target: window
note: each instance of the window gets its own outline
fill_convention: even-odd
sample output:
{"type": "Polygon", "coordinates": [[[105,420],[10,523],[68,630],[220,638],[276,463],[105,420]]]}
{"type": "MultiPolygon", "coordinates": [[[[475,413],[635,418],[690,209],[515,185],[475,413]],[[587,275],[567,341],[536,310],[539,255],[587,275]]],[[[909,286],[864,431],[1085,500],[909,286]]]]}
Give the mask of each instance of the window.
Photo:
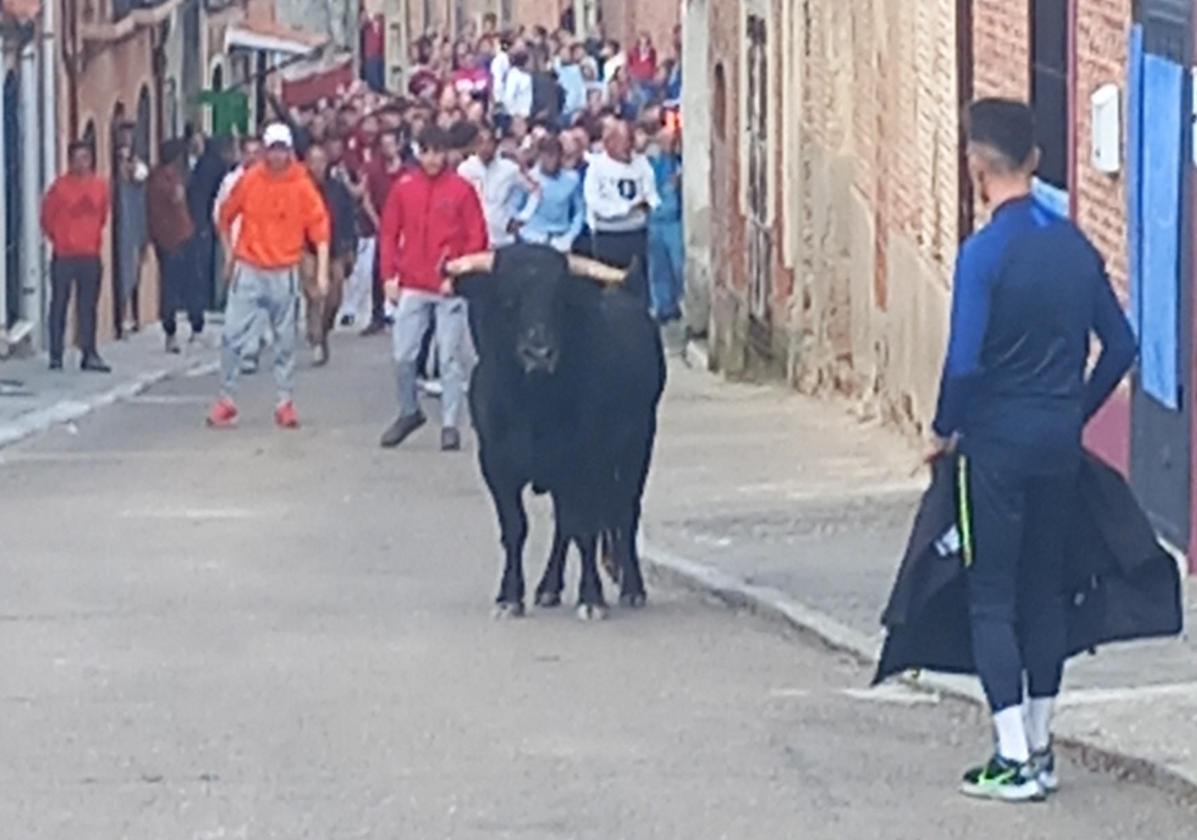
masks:
{"type": "Polygon", "coordinates": [[[1071,107],[1069,91],[1069,0],[1037,0],[1032,4],[1031,23],[1031,97],[1042,156],[1038,175],[1041,180],[1060,190],[1068,190],[1069,126],[1071,107]]]}

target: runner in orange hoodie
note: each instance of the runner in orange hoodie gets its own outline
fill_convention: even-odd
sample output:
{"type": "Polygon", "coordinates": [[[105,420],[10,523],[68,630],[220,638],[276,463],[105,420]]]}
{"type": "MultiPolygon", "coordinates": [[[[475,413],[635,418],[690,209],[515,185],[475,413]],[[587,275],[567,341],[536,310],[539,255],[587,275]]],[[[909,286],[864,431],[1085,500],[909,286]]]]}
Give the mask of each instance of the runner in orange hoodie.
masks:
{"type": "Polygon", "coordinates": [[[275,375],[280,397],[274,419],[281,428],[298,428],[299,420],[293,404],[294,356],[297,326],[296,321],[300,288],[298,268],[307,242],[317,246],[317,282],[321,295],[328,290],[330,223],[324,201],[304,167],[295,160],[293,135],[287,126],[277,123],[267,126],[262,140],[267,149],[265,161],[246,172],[220,210],[220,231],[227,237],[236,221],[240,220],[239,234],[229,268],[231,277],[225,315],[221,368],[221,395],[208,417],[209,426],[218,427],[232,426],[238,414],[234,399],[243,352],[257,345],[259,337],[255,328],[260,310],[270,318],[275,336],[275,375]]]}

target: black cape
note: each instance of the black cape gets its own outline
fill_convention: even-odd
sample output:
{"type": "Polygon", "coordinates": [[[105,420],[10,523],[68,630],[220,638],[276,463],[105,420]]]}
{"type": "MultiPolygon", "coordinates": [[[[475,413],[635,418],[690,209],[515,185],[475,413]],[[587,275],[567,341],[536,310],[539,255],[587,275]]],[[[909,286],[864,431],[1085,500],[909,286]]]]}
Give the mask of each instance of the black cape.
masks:
{"type": "MultiPolygon", "coordinates": [[[[1121,474],[1095,457],[1087,454],[1078,477],[1078,502],[1067,515],[1074,516],[1065,575],[1069,598],[1068,633],[1070,657],[1108,643],[1177,635],[1182,631],[1183,615],[1180,571],[1174,558],[1161,546],[1148,519],[1121,474]]],[[[902,564],[882,620],[887,636],[875,678],[875,684],[903,671],[918,669],[955,673],[975,673],[965,586],[965,570],[955,534],[957,519],[956,458],[943,458],[933,466],[933,482],[921,502],[902,564]]]]}

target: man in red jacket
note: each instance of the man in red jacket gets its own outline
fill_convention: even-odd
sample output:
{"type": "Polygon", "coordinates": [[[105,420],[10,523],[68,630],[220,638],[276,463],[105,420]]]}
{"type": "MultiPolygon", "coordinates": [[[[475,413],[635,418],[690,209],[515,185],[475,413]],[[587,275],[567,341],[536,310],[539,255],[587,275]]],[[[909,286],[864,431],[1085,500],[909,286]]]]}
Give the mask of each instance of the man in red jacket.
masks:
{"type": "Polygon", "coordinates": [[[417,386],[417,360],[424,331],[435,313],[436,337],[443,389],[441,450],[456,451],[462,446],[458,423],[463,401],[465,377],[462,355],[467,328],[466,301],[442,295],[443,267],[447,261],[488,248],[487,226],[477,194],[469,183],[447,168],[446,159],[449,143],[445,131],[433,125],[419,136],[419,167],[404,173],[390,191],[382,214],[379,237],[380,263],[387,298],[394,307],[393,341],[401,415],[383,435],[381,443],[386,449],[398,446],[427,421],[419,408],[417,386]]]}
{"type": "Polygon", "coordinates": [[[96,325],[102,273],[101,253],[102,235],[107,222],[110,204],[107,181],[95,174],[95,158],[92,146],[78,140],[69,146],[69,170],[52,184],[44,198],[41,210],[41,227],[52,245],[50,323],[50,369],[59,371],[63,365],[64,338],[68,308],[73,284],[78,286],[76,313],[78,341],[82,354],[82,370],[107,374],[111,370],[98,354],[96,346],[96,325]]]}

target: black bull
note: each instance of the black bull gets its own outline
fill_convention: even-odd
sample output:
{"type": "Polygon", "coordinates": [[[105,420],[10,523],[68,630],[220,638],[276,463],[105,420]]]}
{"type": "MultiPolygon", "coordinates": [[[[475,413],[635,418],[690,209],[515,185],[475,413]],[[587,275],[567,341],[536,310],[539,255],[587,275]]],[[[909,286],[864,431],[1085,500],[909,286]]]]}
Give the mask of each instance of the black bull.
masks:
{"type": "Polygon", "coordinates": [[[535,595],[538,606],[560,605],[565,554],[572,542],[582,559],[578,614],[583,618],[602,617],[606,608],[597,562],[598,535],[608,534],[619,572],[621,604],[636,607],[645,604],[645,591],[636,544],[642,500],[656,433],[656,416],[666,377],[661,336],[641,301],[621,286],[619,274],[603,274],[593,262],[573,261],[543,246],[514,245],[478,259],[466,258],[450,266],[457,291],[468,300],[471,331],[479,358],[469,389],[470,407],[478,438],[481,470],[496,507],[506,562],[497,601],[499,615],[520,615],[524,609],[523,552],[529,529],[522,493],[527,486],[552,496],[557,530],[555,549],[535,595]]]}

